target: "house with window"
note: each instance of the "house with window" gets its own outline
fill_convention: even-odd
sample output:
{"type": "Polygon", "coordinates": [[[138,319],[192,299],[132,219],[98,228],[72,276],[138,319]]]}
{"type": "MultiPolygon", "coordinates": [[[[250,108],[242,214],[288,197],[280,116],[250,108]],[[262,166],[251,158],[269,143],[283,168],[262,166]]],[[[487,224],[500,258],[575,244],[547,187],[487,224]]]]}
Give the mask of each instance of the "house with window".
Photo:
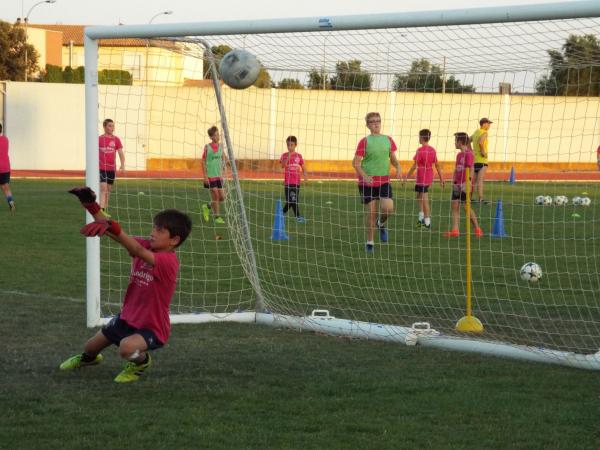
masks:
{"type": "MultiPolygon", "coordinates": [[[[180,43],[166,40],[152,40],[132,38],[99,40],[99,51],[98,70],[125,70],[131,73],[134,85],[188,85],[203,79],[202,52],[190,53],[180,43]]],[[[46,64],[58,65],[62,68],[69,66],[73,68],[84,66],[84,25],[65,25],[33,24],[29,23],[28,28],[28,42],[34,46],[41,56],[38,64],[42,70],[46,64]]]]}

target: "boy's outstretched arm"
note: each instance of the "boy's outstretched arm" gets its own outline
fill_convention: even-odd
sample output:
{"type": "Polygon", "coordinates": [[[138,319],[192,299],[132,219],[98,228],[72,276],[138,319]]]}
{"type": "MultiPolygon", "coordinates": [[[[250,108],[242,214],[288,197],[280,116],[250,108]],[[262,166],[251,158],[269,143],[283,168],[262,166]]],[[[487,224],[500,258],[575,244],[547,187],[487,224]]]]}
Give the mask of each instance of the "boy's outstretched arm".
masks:
{"type": "Polygon", "coordinates": [[[95,221],[83,226],[80,232],[87,237],[100,237],[106,234],[111,238],[122,245],[129,253],[133,257],[139,257],[148,263],[154,265],[155,261],[154,254],[124,232],[118,222],[113,220],[108,220],[101,211],[100,207],[96,201],[96,195],[92,189],[88,187],[78,187],[67,191],[78,198],[82,205],[93,217],[95,221]]]}

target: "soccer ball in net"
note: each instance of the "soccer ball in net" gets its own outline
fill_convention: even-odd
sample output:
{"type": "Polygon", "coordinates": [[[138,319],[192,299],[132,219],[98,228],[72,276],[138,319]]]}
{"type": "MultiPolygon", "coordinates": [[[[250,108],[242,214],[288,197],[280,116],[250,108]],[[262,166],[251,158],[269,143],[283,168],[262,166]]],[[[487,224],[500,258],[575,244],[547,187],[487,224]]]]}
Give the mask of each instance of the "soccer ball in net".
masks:
{"type": "Polygon", "coordinates": [[[572,200],[572,204],[575,206],[577,206],[581,204],[581,197],[577,196],[574,196],[572,200]]]}
{"type": "Polygon", "coordinates": [[[521,279],[530,282],[536,282],[542,278],[542,269],[537,263],[533,262],[528,262],[521,267],[520,272],[521,279]]]}
{"type": "Polygon", "coordinates": [[[580,201],[580,205],[582,206],[586,206],[586,207],[591,205],[591,199],[588,197],[581,197],[580,201]]]}
{"type": "Polygon", "coordinates": [[[231,87],[237,89],[244,89],[254,84],[258,77],[261,67],[256,57],[247,51],[240,49],[234,49],[223,56],[219,66],[221,77],[226,84],[231,87]]]}
{"type": "Polygon", "coordinates": [[[548,206],[552,205],[553,201],[552,197],[550,196],[544,196],[543,204],[544,206],[548,206]]]}
{"type": "Polygon", "coordinates": [[[538,195],[535,199],[535,204],[538,205],[543,205],[544,203],[544,198],[546,198],[542,195],[538,195]]]}

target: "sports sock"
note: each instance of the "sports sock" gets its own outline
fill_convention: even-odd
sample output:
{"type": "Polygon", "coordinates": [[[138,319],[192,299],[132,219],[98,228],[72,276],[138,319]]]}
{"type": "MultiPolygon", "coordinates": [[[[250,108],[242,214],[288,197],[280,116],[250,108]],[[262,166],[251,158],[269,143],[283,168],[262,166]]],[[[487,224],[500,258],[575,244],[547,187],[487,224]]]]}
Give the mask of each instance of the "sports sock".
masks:
{"type": "Polygon", "coordinates": [[[137,365],[142,365],[148,363],[149,357],[149,355],[146,351],[146,355],[145,359],[141,362],[135,364],[137,365]]]}
{"type": "Polygon", "coordinates": [[[424,217],[424,212],[422,211],[420,211],[418,215],[418,220],[422,222],[423,221],[425,216],[424,217]]]}
{"type": "Polygon", "coordinates": [[[367,241],[366,244],[369,245],[374,246],[374,241],[370,240],[372,241],[367,241]]]}
{"type": "Polygon", "coordinates": [[[429,217],[425,217],[424,221],[425,225],[430,226],[431,224],[431,218],[429,217]]]}
{"type": "Polygon", "coordinates": [[[13,199],[12,195],[8,195],[10,196],[6,196],[6,200],[10,205],[10,202],[14,201],[13,200],[13,199]]]}
{"type": "Polygon", "coordinates": [[[96,355],[90,355],[83,351],[81,361],[85,363],[88,363],[93,361],[96,359],[96,355]]]}

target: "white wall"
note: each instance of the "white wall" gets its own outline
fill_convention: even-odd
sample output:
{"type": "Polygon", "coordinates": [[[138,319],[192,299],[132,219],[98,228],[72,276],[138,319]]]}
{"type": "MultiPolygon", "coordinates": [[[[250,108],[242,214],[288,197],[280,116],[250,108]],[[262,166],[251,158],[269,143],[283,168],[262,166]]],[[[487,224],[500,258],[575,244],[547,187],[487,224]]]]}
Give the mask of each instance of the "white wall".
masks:
{"type": "MultiPolygon", "coordinates": [[[[242,90],[224,89],[224,98],[237,157],[241,159],[269,159],[285,150],[284,138],[289,134],[296,134],[300,141],[299,147],[307,160],[351,160],[357,140],[367,132],[363,118],[366,111],[379,110],[383,117],[383,132],[392,134],[399,147],[399,159],[410,159],[418,145],[416,135],[421,127],[431,127],[434,136],[432,140],[441,160],[454,160],[452,134],[457,131],[473,132],[480,117],[489,116],[495,122],[490,133],[490,161],[589,163],[595,161],[595,150],[600,142],[598,131],[600,127],[600,98],[512,96],[506,101],[501,95],[409,94],[378,92],[357,92],[251,89],[242,90]]],[[[202,147],[207,141],[206,129],[219,120],[213,88],[190,87],[101,86],[99,92],[99,116],[98,133],[102,132],[101,121],[108,116],[116,122],[116,134],[123,140],[128,170],[146,170],[146,158],[199,158],[202,147]]],[[[14,169],[47,170],[81,170],[85,169],[84,85],[6,82],[5,131],[11,142],[11,164],[14,169]]]]}

